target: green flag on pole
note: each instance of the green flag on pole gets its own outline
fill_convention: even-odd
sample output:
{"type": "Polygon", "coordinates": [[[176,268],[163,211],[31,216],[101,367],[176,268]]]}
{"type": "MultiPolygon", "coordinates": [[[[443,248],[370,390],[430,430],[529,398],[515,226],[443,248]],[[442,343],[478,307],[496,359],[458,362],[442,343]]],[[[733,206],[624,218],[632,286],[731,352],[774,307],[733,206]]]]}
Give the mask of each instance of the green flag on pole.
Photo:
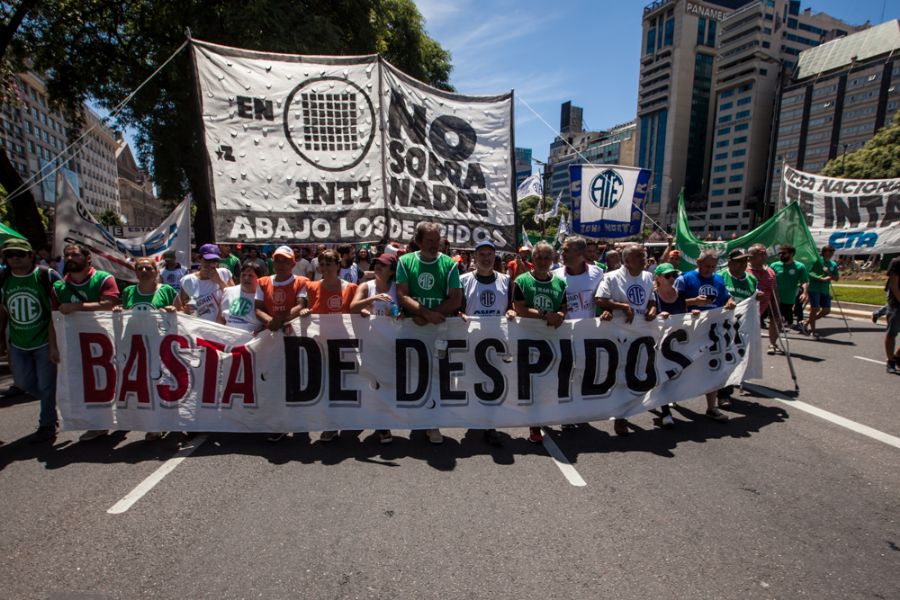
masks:
{"type": "Polygon", "coordinates": [[[8,238],[13,237],[22,239],[26,239],[25,237],[8,226],[0,222],[0,245],[8,239],[8,238]]]}
{"type": "Polygon", "coordinates": [[[760,243],[766,246],[770,262],[778,261],[777,248],[784,244],[792,244],[796,250],[795,259],[805,265],[808,269],[812,267],[818,258],[818,252],[802,211],[797,203],[791,203],[753,230],[735,239],[726,241],[703,241],[696,238],[690,230],[682,191],[679,198],[675,244],[682,253],[681,264],[677,266],[681,271],[696,269],[696,260],[702,250],[712,248],[719,252],[721,266],[727,264],[727,255],[730,250],[736,248],[748,249],[753,244],[760,243]]]}

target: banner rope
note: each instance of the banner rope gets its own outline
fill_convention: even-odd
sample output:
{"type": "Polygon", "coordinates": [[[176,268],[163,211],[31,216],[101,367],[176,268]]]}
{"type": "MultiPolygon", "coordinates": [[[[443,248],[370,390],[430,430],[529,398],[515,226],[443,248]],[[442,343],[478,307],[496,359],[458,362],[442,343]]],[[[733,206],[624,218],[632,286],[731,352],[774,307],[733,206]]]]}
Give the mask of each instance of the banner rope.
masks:
{"type": "MultiPolygon", "coordinates": [[[[515,95],[518,100],[522,102],[525,107],[529,110],[551,131],[568,146],[580,157],[585,161],[584,164],[588,166],[597,166],[592,163],[576,148],[563,137],[560,131],[557,130],[551,125],[535,110],[527,102],[517,91],[515,95]]],[[[659,230],[668,236],[669,232],[651,217],[639,206],[635,204],[632,199],[632,205],[659,230]]]]}
{"type": "MultiPolygon", "coordinates": [[[[111,110],[108,115],[86,130],[74,141],[62,150],[51,159],[51,164],[59,159],[70,150],[77,147],[73,154],[72,158],[76,157],[84,147],[86,143],[81,141],[102,124],[106,123],[117,116],[120,111],[130,102],[139,91],[165,68],[189,43],[186,39],[161,65],[123,100],[111,110]]],[[[44,171],[42,170],[32,175],[6,197],[7,202],[21,195],[25,189],[32,185],[39,185],[63,168],[67,161],[62,161],[59,165],[38,180],[32,181],[44,171]]]]}

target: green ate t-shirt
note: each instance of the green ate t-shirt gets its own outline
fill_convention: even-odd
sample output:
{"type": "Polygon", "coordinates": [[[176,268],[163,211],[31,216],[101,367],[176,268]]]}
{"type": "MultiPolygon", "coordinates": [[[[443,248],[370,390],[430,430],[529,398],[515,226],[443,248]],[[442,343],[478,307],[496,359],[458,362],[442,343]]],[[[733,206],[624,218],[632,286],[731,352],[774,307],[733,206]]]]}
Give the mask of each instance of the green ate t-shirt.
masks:
{"type": "Polygon", "coordinates": [[[63,280],[56,281],[53,287],[53,291],[56,298],[60,304],[73,303],[77,304],[85,302],[99,302],[101,298],[101,292],[105,281],[112,276],[110,273],[98,270],[94,270],[89,278],[84,282],[77,284],[63,280]],[[84,299],[75,293],[73,293],[73,289],[78,291],[84,299]]]}
{"type": "Polygon", "coordinates": [[[738,303],[750,297],[756,293],[757,289],[757,280],[755,276],[749,273],[745,273],[743,278],[734,277],[727,268],[719,272],[725,282],[726,288],[734,299],[734,301],[738,303]]]}
{"type": "Polygon", "coordinates": [[[522,294],[527,307],[546,312],[558,312],[566,302],[566,281],[553,273],[548,280],[540,281],[529,272],[516,277],[515,285],[522,294]]]}
{"type": "Polygon", "coordinates": [[[125,288],[121,294],[122,302],[122,307],[127,310],[131,309],[145,311],[157,309],[173,305],[178,293],[174,288],[166,284],[161,284],[153,294],[141,294],[137,285],[132,285],[125,288]]]}
{"type": "Polygon", "coordinates": [[[830,276],[832,281],[838,280],[840,275],[838,265],[836,261],[828,259],[827,264],[820,255],[809,271],[809,282],[808,291],[822,294],[826,294],[830,293],[830,282],[818,280],[821,277],[830,276]]]}
{"type": "Polygon", "coordinates": [[[439,253],[433,261],[425,261],[421,259],[419,251],[405,254],[399,260],[396,277],[396,284],[406,284],[412,297],[427,309],[434,309],[446,299],[450,289],[461,289],[459,270],[455,261],[448,255],[439,253]]]}
{"type": "Polygon", "coordinates": [[[803,264],[796,261],[786,264],[780,261],[776,261],[770,265],[776,275],[776,281],[777,295],[780,303],[785,304],[795,304],[797,290],[800,284],[809,282],[808,272],[806,268],[803,264]]]}
{"type": "MultiPolygon", "coordinates": [[[[2,290],[2,304],[8,315],[9,333],[9,344],[22,350],[32,350],[47,345],[49,338],[49,327],[51,316],[51,304],[45,288],[40,282],[40,269],[36,268],[30,274],[19,276],[10,272],[6,275],[2,290]]],[[[49,270],[50,282],[59,281],[60,277],[54,270],[49,270]]]]}

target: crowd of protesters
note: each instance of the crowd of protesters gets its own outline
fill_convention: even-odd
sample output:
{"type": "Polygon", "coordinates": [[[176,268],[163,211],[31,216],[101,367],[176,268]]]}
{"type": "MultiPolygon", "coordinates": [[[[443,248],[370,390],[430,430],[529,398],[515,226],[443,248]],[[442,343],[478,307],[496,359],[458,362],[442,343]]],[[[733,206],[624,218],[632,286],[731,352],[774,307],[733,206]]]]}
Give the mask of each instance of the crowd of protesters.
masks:
{"type": "MultiPolygon", "coordinates": [[[[16,385],[40,401],[38,427],[30,440],[36,443],[54,440],[57,432],[56,369],[59,359],[51,312],[146,310],[176,311],[250,332],[282,330],[289,321],[313,314],[358,314],[374,318],[406,318],[420,326],[441,323],[449,317],[539,318],[555,329],[568,319],[591,318],[649,321],[718,308],[732,309],[737,303],[755,294],[763,321],[768,323],[769,355],[780,351],[777,339],[787,325],[818,338],[816,323],[831,311],[830,283],[840,276],[833,249],[827,245],[811,269],[794,260],[795,249],[786,244],[777,247],[778,260],[769,265],[769,249],[760,244],[730,251],[723,270],[717,252],[705,249],[696,260],[696,269],[681,272],[682,254],[670,243],[659,256],[648,256],[646,248],[636,242],[613,247],[574,235],[564,240],[559,251],[544,241],[505,257],[490,240],[477,243],[473,250],[451,251],[436,223],[420,223],[410,245],[392,243],[382,247],[355,247],[350,244],[276,247],[269,257],[257,246],[201,245],[189,264],[182,265],[173,251],[165,253],[161,262],[139,257],[133,264],[137,283],[128,285],[93,267],[90,249],[73,243],[64,248],[59,270],[48,267],[45,255],[36,255],[27,241],[12,237],[1,245],[5,269],[0,274],[0,353],[7,354],[16,385]]],[[[897,257],[888,268],[885,349],[888,373],[900,373],[896,340],[900,325],[900,261],[897,257]]],[[[727,422],[731,388],[706,393],[706,417],[727,422]]],[[[670,407],[661,406],[660,426],[675,426],[670,407]]],[[[528,441],[541,443],[543,430],[537,424],[529,429],[528,441]]],[[[624,419],[614,420],[614,432],[627,436],[630,424],[624,419]]],[[[439,428],[425,431],[430,443],[443,443],[439,428]]],[[[501,439],[493,429],[482,432],[487,443],[497,445],[501,439]]],[[[82,442],[104,436],[108,431],[96,430],[81,434],[82,442]]],[[[339,431],[324,431],[319,438],[325,444],[338,438],[339,431]]],[[[390,430],[376,431],[380,443],[392,442],[390,430]]],[[[162,432],[148,432],[145,439],[158,439],[162,432]]],[[[287,433],[268,436],[278,443],[287,433]]]]}

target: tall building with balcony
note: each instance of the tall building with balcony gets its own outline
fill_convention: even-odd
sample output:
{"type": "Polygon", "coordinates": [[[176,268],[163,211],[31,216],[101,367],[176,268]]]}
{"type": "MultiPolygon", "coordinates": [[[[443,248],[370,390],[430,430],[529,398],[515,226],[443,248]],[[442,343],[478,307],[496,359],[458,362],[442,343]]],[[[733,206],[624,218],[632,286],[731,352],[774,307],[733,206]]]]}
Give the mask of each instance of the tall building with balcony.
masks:
{"type": "Polygon", "coordinates": [[[131,228],[155,228],[165,219],[169,212],[162,202],[156,198],[150,178],[138,165],[130,148],[121,133],[116,133],[117,144],[116,157],[120,207],[121,213],[127,226],[131,228]]]}
{"type": "Polygon", "coordinates": [[[759,222],[764,213],[769,155],[773,135],[773,115],[781,80],[792,73],[802,52],[826,42],[862,28],[848,24],[823,13],[814,13],[809,8],[802,10],[798,0],[757,0],[724,16],[720,22],[713,96],[714,124],[712,139],[712,154],[708,176],[708,196],[704,206],[688,215],[693,228],[724,237],[749,230],[759,222]]]}
{"type": "Polygon", "coordinates": [[[705,207],[710,140],[712,129],[716,49],[720,24],[729,13],[747,4],[753,0],[658,0],[643,8],[643,19],[637,115],[637,164],[652,171],[650,189],[645,207],[648,214],[664,224],[673,224],[677,196],[682,186],[689,201],[697,210],[705,207]]]}
{"type": "Polygon", "coordinates": [[[794,72],[783,88],[778,109],[777,130],[771,167],[769,201],[773,209],[782,204],[781,178],[783,164],[811,173],[818,173],[828,161],[861,147],[881,128],[890,124],[900,105],[900,20],[895,19],[801,52],[794,72]]]}

